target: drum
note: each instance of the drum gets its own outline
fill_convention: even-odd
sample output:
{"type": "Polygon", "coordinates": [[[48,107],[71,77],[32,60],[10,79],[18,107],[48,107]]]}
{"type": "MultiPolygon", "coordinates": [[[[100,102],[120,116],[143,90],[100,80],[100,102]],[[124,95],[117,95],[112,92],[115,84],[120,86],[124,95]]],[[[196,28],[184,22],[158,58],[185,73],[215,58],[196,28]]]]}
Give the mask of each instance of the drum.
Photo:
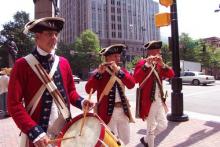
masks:
{"type": "Polygon", "coordinates": [[[92,113],[88,113],[83,127],[81,136],[78,134],[80,134],[80,130],[81,124],[83,120],[83,114],[77,116],[67,123],[61,132],[61,133],[58,137],[58,138],[62,138],[62,141],[59,141],[58,144],[59,147],[102,147],[119,147],[124,146],[121,140],[117,139],[111,132],[105,124],[96,114],[92,113]]]}

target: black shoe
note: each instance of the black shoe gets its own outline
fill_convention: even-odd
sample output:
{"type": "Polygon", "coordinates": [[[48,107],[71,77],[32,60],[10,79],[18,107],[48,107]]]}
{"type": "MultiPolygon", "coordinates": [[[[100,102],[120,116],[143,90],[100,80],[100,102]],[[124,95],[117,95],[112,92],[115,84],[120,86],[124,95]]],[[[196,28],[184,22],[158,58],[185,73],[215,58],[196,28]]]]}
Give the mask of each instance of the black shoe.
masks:
{"type": "Polygon", "coordinates": [[[147,144],[144,140],[144,138],[143,136],[140,140],[140,142],[145,146],[143,147],[148,147],[148,142],[147,144]]]}

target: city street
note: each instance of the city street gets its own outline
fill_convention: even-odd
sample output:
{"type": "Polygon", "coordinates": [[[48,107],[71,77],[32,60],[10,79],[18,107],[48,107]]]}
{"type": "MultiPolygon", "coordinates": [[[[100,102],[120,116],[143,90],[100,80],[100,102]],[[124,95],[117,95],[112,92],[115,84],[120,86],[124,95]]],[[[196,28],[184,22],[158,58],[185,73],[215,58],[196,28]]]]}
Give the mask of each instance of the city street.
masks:
{"type": "MultiPolygon", "coordinates": [[[[183,89],[182,91],[183,95],[184,107],[184,111],[188,111],[198,113],[207,114],[216,116],[220,116],[220,111],[216,111],[220,109],[220,81],[217,81],[213,84],[205,86],[201,85],[200,86],[186,85],[188,84],[183,85],[183,89]]],[[[126,89],[126,94],[128,98],[129,98],[131,103],[135,103],[135,98],[136,88],[138,85],[136,84],[135,88],[134,88],[130,90],[126,89]]],[[[171,85],[167,83],[169,82],[164,81],[163,86],[164,84],[164,89],[168,91],[168,96],[167,103],[170,108],[171,94],[171,85]]],[[[83,96],[85,97],[87,96],[85,92],[84,87],[86,82],[84,81],[79,84],[76,84],[77,91],[83,96]]],[[[92,94],[94,95],[92,96],[94,101],[96,100],[96,94],[92,94]]]]}

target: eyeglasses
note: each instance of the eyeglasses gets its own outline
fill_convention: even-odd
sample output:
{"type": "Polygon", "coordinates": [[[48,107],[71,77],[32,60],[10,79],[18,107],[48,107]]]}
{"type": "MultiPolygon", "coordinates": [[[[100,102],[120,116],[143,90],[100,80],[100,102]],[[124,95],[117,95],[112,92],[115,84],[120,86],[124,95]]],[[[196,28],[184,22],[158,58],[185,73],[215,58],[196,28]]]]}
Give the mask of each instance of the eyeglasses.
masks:
{"type": "Polygon", "coordinates": [[[51,37],[56,36],[57,37],[58,36],[58,32],[54,31],[44,31],[41,33],[48,37],[51,37]]]}

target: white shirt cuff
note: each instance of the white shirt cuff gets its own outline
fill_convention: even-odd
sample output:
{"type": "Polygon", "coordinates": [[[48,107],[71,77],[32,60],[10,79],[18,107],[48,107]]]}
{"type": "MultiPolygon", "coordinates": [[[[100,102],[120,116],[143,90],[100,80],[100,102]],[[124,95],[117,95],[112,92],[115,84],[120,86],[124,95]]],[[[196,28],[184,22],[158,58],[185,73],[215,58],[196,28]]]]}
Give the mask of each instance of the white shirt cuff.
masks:
{"type": "Polygon", "coordinates": [[[146,61],[145,65],[148,69],[151,65],[147,62],[146,61]]]}
{"type": "Polygon", "coordinates": [[[38,137],[33,140],[33,143],[37,142],[39,140],[47,134],[44,132],[42,133],[38,136],[38,137]]]}

